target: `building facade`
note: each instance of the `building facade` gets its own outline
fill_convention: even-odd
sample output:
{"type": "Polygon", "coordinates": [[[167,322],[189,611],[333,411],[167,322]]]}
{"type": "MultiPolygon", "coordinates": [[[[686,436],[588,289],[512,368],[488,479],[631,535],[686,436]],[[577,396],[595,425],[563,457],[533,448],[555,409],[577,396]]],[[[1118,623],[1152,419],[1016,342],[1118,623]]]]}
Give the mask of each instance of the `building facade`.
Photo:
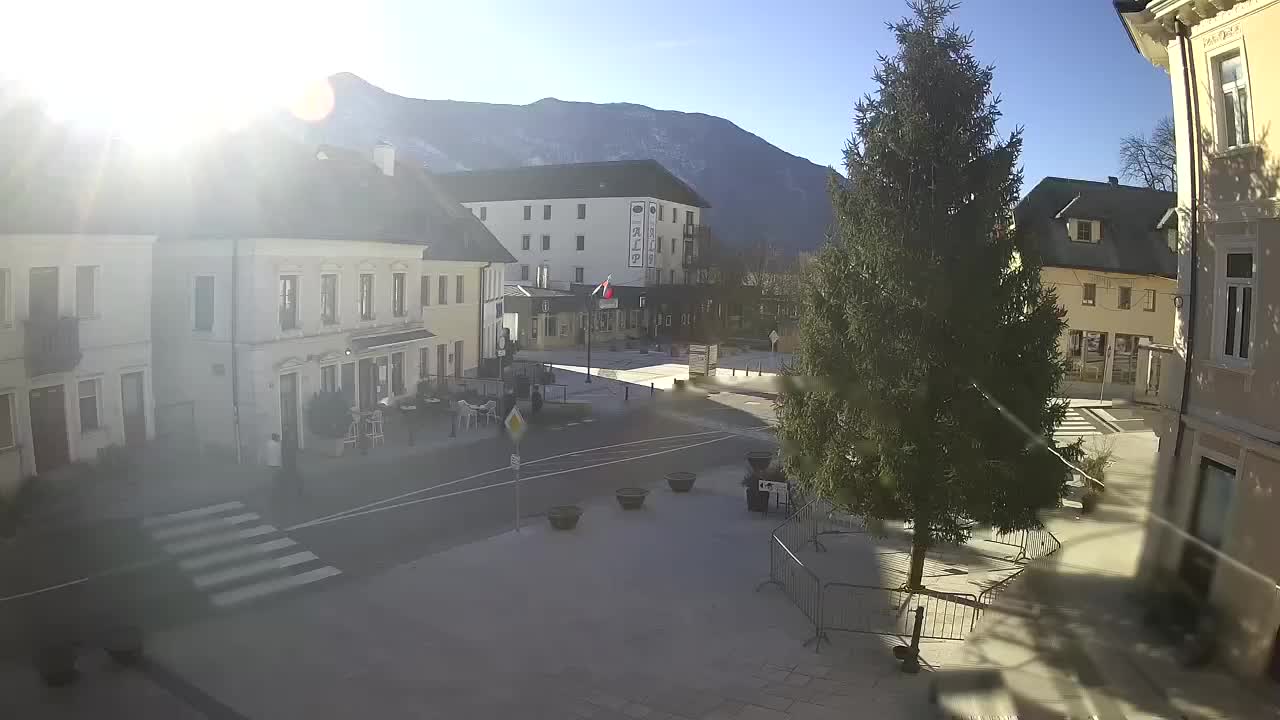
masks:
{"type": "Polygon", "coordinates": [[[703,198],[654,160],[525,167],[440,175],[437,180],[466,207],[497,237],[516,260],[506,268],[506,282],[563,289],[574,283],[597,284],[612,274],[614,285],[637,286],[693,283],[692,266],[698,239],[707,235],[702,214],[709,206],[703,198]]]}
{"type": "Polygon", "coordinates": [[[1031,235],[1041,255],[1043,281],[1055,289],[1060,307],[1066,311],[1067,329],[1060,341],[1060,349],[1069,362],[1064,393],[1077,396],[1134,398],[1138,377],[1139,343],[1172,343],[1176,289],[1176,198],[1173,193],[1122,185],[1113,177],[1104,182],[1047,177],[1040,181],[1021,201],[1014,212],[1019,229],[1031,235]]]}
{"type": "Polygon", "coordinates": [[[23,478],[47,474],[70,462],[95,460],[100,449],[112,445],[139,447],[154,434],[152,381],[151,278],[153,236],[130,235],[13,233],[0,235],[0,497],[16,492],[23,478]]]}
{"type": "Polygon", "coordinates": [[[1156,0],[1114,3],[1137,50],[1170,75],[1177,141],[1180,242],[1175,342],[1160,385],[1160,401],[1167,411],[1160,433],[1160,457],[1150,514],[1164,522],[1151,522],[1142,567],[1147,579],[1178,583],[1208,604],[1221,623],[1217,650],[1225,662],[1243,675],[1280,677],[1280,557],[1275,519],[1280,512],[1280,329],[1274,318],[1280,295],[1280,181],[1280,153],[1269,132],[1280,116],[1280,92],[1272,80],[1280,70],[1280,3],[1273,0],[1156,0]]]}

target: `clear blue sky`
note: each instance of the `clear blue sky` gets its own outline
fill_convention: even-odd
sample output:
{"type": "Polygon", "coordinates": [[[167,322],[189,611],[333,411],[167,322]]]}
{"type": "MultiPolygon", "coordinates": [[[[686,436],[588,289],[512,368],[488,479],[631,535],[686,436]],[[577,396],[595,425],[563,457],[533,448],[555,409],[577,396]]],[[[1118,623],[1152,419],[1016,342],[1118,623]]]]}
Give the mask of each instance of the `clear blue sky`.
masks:
{"type": "MultiPolygon", "coordinates": [[[[842,167],[841,148],[851,132],[854,100],[872,88],[871,77],[877,54],[895,49],[884,22],[906,14],[905,2],[831,0],[757,4],[723,0],[653,0],[649,2],[456,0],[446,3],[388,2],[360,20],[363,52],[348,54],[343,67],[395,93],[416,97],[522,104],[545,97],[594,102],[628,101],[661,108],[721,115],[785,150],[820,163],[842,167]]],[[[995,65],[995,89],[1003,96],[1004,127],[1026,126],[1025,165],[1027,188],[1045,174],[1100,179],[1117,172],[1117,145],[1122,134],[1148,130],[1172,108],[1168,76],[1135,53],[1108,0],[967,0],[953,18],[974,36],[977,58],[995,65]]]]}

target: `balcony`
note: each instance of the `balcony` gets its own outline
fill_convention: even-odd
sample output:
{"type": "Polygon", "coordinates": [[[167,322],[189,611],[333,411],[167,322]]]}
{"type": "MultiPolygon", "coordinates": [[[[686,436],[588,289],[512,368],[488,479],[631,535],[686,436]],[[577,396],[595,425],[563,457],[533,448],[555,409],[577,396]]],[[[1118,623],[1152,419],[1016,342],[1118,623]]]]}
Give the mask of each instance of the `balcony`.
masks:
{"type": "Polygon", "coordinates": [[[687,224],[683,226],[683,238],[687,240],[705,240],[710,238],[711,230],[710,225],[687,224]]]}
{"type": "Polygon", "coordinates": [[[70,371],[79,364],[81,357],[79,329],[79,319],[74,317],[35,319],[25,321],[25,360],[28,377],[70,371]]]}

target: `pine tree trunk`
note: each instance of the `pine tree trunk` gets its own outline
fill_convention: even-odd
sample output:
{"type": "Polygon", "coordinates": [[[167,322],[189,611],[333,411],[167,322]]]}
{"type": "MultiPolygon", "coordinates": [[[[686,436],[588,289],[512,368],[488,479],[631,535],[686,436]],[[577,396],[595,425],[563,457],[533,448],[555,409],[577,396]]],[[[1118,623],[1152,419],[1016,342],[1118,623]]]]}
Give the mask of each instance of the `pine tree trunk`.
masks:
{"type": "Polygon", "coordinates": [[[907,586],[907,590],[918,590],[923,588],[923,577],[926,554],[930,544],[928,531],[917,528],[913,536],[912,548],[907,586]]]}

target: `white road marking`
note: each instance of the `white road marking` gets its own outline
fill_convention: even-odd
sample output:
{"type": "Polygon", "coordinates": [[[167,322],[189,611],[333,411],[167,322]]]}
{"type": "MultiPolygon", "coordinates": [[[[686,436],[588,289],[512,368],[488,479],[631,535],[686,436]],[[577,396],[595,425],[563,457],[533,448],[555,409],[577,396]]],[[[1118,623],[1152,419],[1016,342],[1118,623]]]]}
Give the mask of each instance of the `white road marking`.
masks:
{"type": "Polygon", "coordinates": [[[167,553],[175,555],[230,544],[240,540],[278,532],[276,527],[269,525],[262,525],[256,527],[225,533],[197,538],[165,545],[164,549],[167,553]]]}
{"type": "Polygon", "coordinates": [[[591,423],[595,422],[595,418],[587,418],[582,421],[582,422],[587,423],[591,423]]]}
{"type": "Polygon", "coordinates": [[[1118,422],[1119,420],[1114,416],[1106,410],[1102,409],[1096,409],[1092,411],[1105,421],[1110,422],[1118,422]]]}
{"type": "Polygon", "coordinates": [[[178,563],[182,569],[190,571],[204,568],[214,565],[241,559],[257,555],[264,555],[271,552],[296,545],[295,541],[289,538],[280,538],[266,542],[252,545],[247,545],[182,560],[178,563]]]}
{"type": "Polygon", "coordinates": [[[236,501],[224,503],[165,515],[146,518],[142,523],[144,527],[151,527],[177,521],[188,520],[231,510],[238,510],[244,507],[243,503],[236,501]]]}
{"type": "Polygon", "coordinates": [[[153,531],[152,536],[157,540],[166,540],[189,535],[196,535],[211,530],[235,525],[260,519],[259,515],[255,513],[244,513],[239,515],[210,519],[173,527],[167,527],[153,531]]]}
{"type": "Polygon", "coordinates": [[[270,558],[240,566],[193,577],[192,580],[197,588],[204,588],[283,569],[318,559],[316,555],[308,551],[304,551],[277,558],[270,558]]]}
{"type": "MultiPolygon", "coordinates": [[[[515,479],[450,493],[418,499],[356,511],[354,510],[299,524],[288,528],[289,531],[320,525],[370,514],[453,497],[514,484],[515,479]]],[[[735,435],[724,435],[706,441],[631,457],[546,473],[522,478],[521,483],[548,477],[656,456],[709,444],[736,437],[735,435]]]]}
{"type": "Polygon", "coordinates": [[[210,597],[214,605],[224,607],[314,582],[341,574],[341,571],[330,566],[324,566],[301,574],[288,576],[258,583],[219,593],[210,597]]]}
{"type": "Polygon", "coordinates": [[[567,426],[570,427],[576,426],[580,424],[581,423],[575,422],[574,422],[567,423],[567,426]]]}

